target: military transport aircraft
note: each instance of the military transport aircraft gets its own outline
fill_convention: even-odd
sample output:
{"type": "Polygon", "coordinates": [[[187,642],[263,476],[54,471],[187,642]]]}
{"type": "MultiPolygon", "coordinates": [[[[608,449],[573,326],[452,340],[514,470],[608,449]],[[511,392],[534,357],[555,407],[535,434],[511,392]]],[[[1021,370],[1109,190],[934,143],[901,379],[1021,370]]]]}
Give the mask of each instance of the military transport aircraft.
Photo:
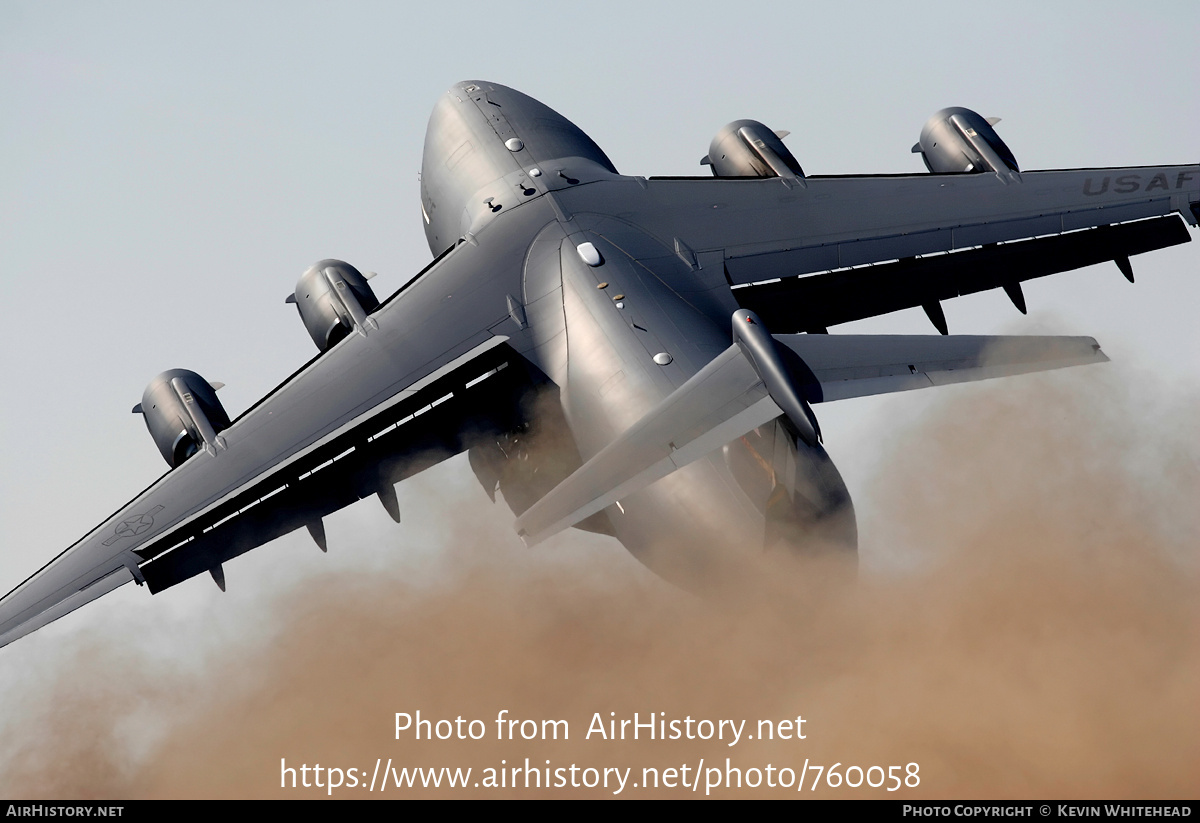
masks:
{"type": "Polygon", "coordinates": [[[490,497],[501,491],[527,544],[572,526],[610,534],[655,572],[690,587],[765,550],[854,553],[857,529],[848,492],[824,450],[814,405],[827,401],[1107,360],[1092,338],[949,336],[940,300],[1001,287],[1023,312],[1022,281],[1110,260],[1132,280],[1131,256],[1186,241],[1200,217],[1200,165],[1023,172],[989,120],[965,108],[944,109],[929,119],[916,146],[930,173],[875,176],[807,176],[778,133],[750,119],[724,126],[703,161],[712,175],[652,179],[621,175],[587,134],[550,108],[512,89],[484,81],[451,87],[432,113],[424,148],[419,207],[434,260],[387,299],[377,300],[365,276],[345,261],[321,260],[304,273],[289,298],[320,353],[235,420],[223,409],[213,385],[189,370],[169,370],[152,380],[137,407],[170,470],[0,601],[0,644],[5,644],[130,581],[155,593],[205,572],[225,588],[224,564],[247,551],[301,527],[325,550],[324,516],[372,495],[399,521],[395,483],[463,450],[490,497]],[[923,307],[940,336],[828,335],[833,325],[915,306],[923,307]]]}

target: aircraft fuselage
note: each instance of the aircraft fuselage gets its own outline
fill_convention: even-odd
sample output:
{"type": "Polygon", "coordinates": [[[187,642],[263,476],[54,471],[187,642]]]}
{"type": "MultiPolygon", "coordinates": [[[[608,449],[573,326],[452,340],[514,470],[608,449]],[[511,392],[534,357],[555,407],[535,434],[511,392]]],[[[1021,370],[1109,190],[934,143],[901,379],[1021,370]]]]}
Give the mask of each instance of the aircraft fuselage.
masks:
{"type": "MultiPolygon", "coordinates": [[[[483,275],[511,281],[510,318],[501,325],[515,347],[558,388],[556,400],[573,446],[550,458],[546,476],[560,477],[607,446],[731,344],[730,316],[738,307],[720,266],[707,266],[671,238],[655,237],[614,213],[569,213],[556,193],[599,183],[638,185],[635,178],[621,177],[599,147],[572,123],[532,98],[493,84],[467,82],[453,87],[435,108],[427,132],[421,179],[421,204],[427,238],[435,256],[464,242],[484,250],[504,236],[534,226],[520,272],[498,271],[483,275]]],[[[658,573],[692,586],[751,554],[780,545],[799,552],[832,546],[852,551],[857,543],[853,512],[845,486],[821,445],[806,445],[783,418],[611,505],[604,513],[621,544],[658,573]]],[[[516,514],[526,507],[505,494],[516,514]]]]}

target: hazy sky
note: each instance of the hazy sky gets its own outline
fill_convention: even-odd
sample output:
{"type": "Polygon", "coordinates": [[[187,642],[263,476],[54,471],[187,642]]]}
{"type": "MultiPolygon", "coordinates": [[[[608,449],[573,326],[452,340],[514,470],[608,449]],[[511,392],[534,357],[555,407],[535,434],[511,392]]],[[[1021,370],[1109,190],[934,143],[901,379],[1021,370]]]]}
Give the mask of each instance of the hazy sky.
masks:
{"type": "MultiPolygon", "coordinates": [[[[1194,2],[1126,3],[891,4],[567,3],[257,3],[5,2],[0,5],[0,295],[7,310],[1,332],[0,590],[6,592],[148,485],[165,467],[140,418],[129,413],[149,379],[164,369],[184,367],[226,384],[220,399],[236,416],[312,355],[312,344],[285,298],[305,267],[331,256],[380,273],[372,285],[382,298],[430,260],[420,223],[416,184],[425,125],[436,98],[459,79],[486,79],[518,88],[560,111],[592,136],[624,174],[698,174],[711,137],[726,121],[750,117],[792,132],[786,141],[809,175],[922,171],[920,157],[909,152],[926,118],[942,107],[960,104],[1003,119],[998,129],[1024,169],[1196,162],[1200,153],[1200,6],[1194,2]]],[[[1195,393],[1200,377],[1200,246],[1191,244],[1133,260],[1138,283],[1131,287],[1112,264],[1025,285],[1030,316],[1022,319],[1000,291],[946,304],[952,332],[1092,334],[1108,354],[1165,392],[1195,393]]],[[[913,394],[818,408],[828,450],[843,471],[864,523],[864,564],[880,557],[864,489],[895,421],[917,418],[930,400],[913,394]]],[[[156,607],[209,621],[214,588],[206,578],[153,600],[129,586],[109,599],[153,622],[156,607]]],[[[46,645],[114,606],[98,603],[0,653],[0,680],[53,653],[46,645]]],[[[367,500],[341,520],[345,543],[390,529],[379,505],[367,500]]],[[[912,311],[833,330],[932,333],[922,312],[912,311]]],[[[280,567],[245,558],[225,567],[231,583],[245,574],[277,576],[280,567]]],[[[463,461],[437,478],[468,490],[475,481],[463,461]]],[[[403,540],[419,555],[423,535],[406,524],[403,540]]],[[[341,561],[311,551],[303,562],[327,568],[341,561]]]]}

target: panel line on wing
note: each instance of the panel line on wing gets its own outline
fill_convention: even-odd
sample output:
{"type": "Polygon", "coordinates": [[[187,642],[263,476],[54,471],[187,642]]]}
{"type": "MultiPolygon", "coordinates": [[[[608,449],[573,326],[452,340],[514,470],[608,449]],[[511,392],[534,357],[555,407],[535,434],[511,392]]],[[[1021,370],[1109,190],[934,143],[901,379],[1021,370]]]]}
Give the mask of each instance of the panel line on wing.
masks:
{"type": "MultiPolygon", "coordinates": [[[[313,443],[272,467],[266,474],[276,475],[296,462],[362,424],[365,420],[381,416],[391,409],[418,394],[424,389],[456,371],[467,363],[506,343],[509,337],[502,335],[493,335],[463,354],[397,393],[383,403],[351,420],[313,443]]],[[[168,534],[185,528],[238,495],[247,486],[243,485],[182,520],[167,532],[159,535],[137,549],[158,541],[168,534]]],[[[107,521],[92,531],[95,532],[108,525],[107,521]]],[[[397,424],[410,420],[416,415],[410,415],[397,424]]],[[[251,485],[259,479],[255,478],[245,485],[251,485]]],[[[153,490],[153,485],[143,495],[153,490]]]]}
{"type": "MultiPolygon", "coordinates": [[[[140,566],[152,594],[231,559],[262,544],[322,518],[429,466],[425,454],[451,455],[467,447],[477,433],[508,431],[520,424],[521,398],[539,382],[538,371],[520,368],[503,372],[512,378],[464,389],[463,377],[456,371],[416,392],[408,393],[399,410],[419,404],[425,412],[437,407],[435,414],[407,415],[403,434],[392,429],[397,439],[364,441],[355,429],[326,444],[309,458],[309,463],[322,466],[318,475],[303,462],[294,469],[309,469],[303,483],[293,483],[284,498],[269,507],[255,506],[247,512],[257,495],[253,485],[243,489],[241,496],[213,509],[189,529],[203,529],[192,535],[196,540],[178,540],[185,528],[138,548],[136,553],[148,562],[140,566]],[[158,548],[171,540],[170,549],[158,548]]],[[[506,346],[486,352],[469,374],[495,374],[520,358],[506,346]]],[[[381,420],[366,422],[374,428],[381,420]]]]}
{"type": "Polygon", "coordinates": [[[928,255],[850,269],[832,271],[739,288],[733,292],[738,303],[760,315],[770,328],[789,332],[822,329],[842,323],[1006,286],[1059,272],[1107,262],[1190,241],[1186,225],[1176,214],[1039,238],[985,245],[974,249],[928,255]]]}

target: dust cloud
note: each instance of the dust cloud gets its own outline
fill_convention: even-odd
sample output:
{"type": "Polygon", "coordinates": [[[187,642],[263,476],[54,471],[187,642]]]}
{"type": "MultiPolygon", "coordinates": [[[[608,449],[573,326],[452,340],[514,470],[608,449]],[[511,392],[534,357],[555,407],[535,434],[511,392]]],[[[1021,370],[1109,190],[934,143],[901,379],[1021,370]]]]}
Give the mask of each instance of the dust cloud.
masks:
{"type": "Polygon", "coordinates": [[[759,585],[718,598],[695,599],[655,579],[622,554],[497,547],[494,523],[469,515],[470,502],[444,500],[444,517],[454,522],[435,575],[412,579],[386,569],[367,576],[325,571],[292,585],[264,606],[271,630],[227,639],[195,671],[140,657],[113,640],[73,654],[30,678],[0,756],[0,792],[11,797],[329,797],[328,788],[292,788],[283,767],[317,766],[356,770],[360,786],[335,788],[332,797],[481,796],[612,796],[616,786],[546,788],[546,779],[583,782],[585,769],[631,768],[621,797],[705,795],[708,772],[696,769],[720,768],[715,796],[1154,798],[1194,796],[1200,767],[1199,428],[1192,404],[1122,389],[1129,374],[1108,366],[946,390],[919,420],[879,434],[886,453],[869,488],[853,490],[863,530],[862,569],[855,584],[818,566],[764,568],[759,585]],[[505,774],[505,788],[366,790],[376,765],[472,768],[471,783],[485,781],[484,769],[523,768],[527,759],[539,777],[505,774]],[[594,720],[634,719],[680,720],[681,740],[610,740],[587,732],[594,720]],[[483,739],[424,740],[395,730],[395,714],[420,712],[424,720],[482,720],[483,739]],[[842,781],[874,766],[919,775],[919,785],[902,789],[830,787],[811,767],[836,765],[842,781]],[[510,720],[567,720],[569,740],[496,740],[500,711],[510,720]],[[686,739],[686,719],[746,721],[741,741],[686,739]],[[807,763],[804,788],[767,788],[770,764],[777,784],[807,763]],[[660,788],[645,788],[642,768],[658,769],[660,788]],[[773,721],[777,739],[761,740],[759,721],[773,721]],[[727,762],[742,778],[726,787],[727,762]]]}

